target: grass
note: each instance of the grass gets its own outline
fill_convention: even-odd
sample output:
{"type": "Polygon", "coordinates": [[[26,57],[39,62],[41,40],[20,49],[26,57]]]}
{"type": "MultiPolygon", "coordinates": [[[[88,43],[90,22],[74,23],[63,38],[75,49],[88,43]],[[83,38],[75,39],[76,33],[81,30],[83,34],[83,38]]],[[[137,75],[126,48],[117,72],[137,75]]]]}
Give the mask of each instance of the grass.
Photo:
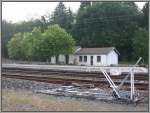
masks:
{"type": "Polygon", "coordinates": [[[132,65],[136,63],[136,61],[119,61],[119,64],[125,64],[132,65]]]}
{"type": "Polygon", "coordinates": [[[79,102],[74,100],[75,99],[71,99],[68,101],[64,99],[62,99],[56,98],[58,97],[43,95],[45,96],[38,94],[34,94],[31,92],[17,92],[10,90],[3,90],[2,93],[2,111],[74,111],[78,110],[79,111],[86,110],[86,107],[79,102]]]}
{"type": "Polygon", "coordinates": [[[35,94],[31,92],[25,91],[17,91],[2,89],[2,111],[144,111],[148,109],[148,105],[142,105],[138,106],[128,105],[112,104],[101,102],[85,100],[86,99],[78,99],[66,97],[58,97],[47,95],[39,94],[35,94]]]}

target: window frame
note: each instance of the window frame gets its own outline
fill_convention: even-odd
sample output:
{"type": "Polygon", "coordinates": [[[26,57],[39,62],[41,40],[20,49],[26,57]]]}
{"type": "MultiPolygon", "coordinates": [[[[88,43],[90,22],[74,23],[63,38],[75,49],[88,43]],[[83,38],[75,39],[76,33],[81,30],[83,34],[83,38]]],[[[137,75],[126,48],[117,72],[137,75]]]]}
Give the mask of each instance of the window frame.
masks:
{"type": "Polygon", "coordinates": [[[82,62],[83,59],[82,56],[79,56],[79,62],[82,62]]]}
{"type": "Polygon", "coordinates": [[[84,62],[87,62],[87,56],[84,56],[84,62]]]}
{"type": "Polygon", "coordinates": [[[101,56],[97,56],[97,62],[101,62],[101,56]]]}

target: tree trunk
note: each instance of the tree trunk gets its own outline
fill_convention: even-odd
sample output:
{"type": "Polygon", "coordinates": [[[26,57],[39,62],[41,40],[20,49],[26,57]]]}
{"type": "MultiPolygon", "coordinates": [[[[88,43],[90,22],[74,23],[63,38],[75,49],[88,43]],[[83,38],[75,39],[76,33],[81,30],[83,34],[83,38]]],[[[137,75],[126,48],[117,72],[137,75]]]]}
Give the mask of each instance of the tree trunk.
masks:
{"type": "Polygon", "coordinates": [[[69,64],[69,55],[65,55],[65,60],[66,64],[69,64]]]}
{"type": "Polygon", "coordinates": [[[56,55],[56,64],[58,64],[59,59],[59,55],[56,55]]]}

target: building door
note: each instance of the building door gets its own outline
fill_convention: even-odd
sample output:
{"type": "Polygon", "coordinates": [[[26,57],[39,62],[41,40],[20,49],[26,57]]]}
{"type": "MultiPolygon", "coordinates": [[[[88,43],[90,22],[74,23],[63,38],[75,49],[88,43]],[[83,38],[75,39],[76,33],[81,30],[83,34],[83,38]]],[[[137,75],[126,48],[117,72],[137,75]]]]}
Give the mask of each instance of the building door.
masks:
{"type": "Polygon", "coordinates": [[[93,56],[91,56],[91,65],[93,65],[93,56]]]}

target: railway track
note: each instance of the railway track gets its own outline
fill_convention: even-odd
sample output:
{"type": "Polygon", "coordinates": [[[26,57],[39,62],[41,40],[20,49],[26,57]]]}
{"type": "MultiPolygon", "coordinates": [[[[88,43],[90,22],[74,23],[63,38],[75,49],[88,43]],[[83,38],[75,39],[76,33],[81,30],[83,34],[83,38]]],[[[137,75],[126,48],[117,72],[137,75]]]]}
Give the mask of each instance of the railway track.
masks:
{"type": "MultiPolygon", "coordinates": [[[[70,85],[74,83],[81,84],[90,84],[97,87],[103,87],[108,88],[109,86],[108,82],[107,81],[102,73],[98,72],[86,72],[74,71],[56,70],[44,70],[36,69],[18,68],[2,68],[2,77],[5,77],[19,79],[32,80],[41,82],[45,82],[59,84],[63,84],[70,85]]],[[[144,73],[136,73],[135,76],[135,88],[139,90],[148,90],[148,74],[144,73]]],[[[116,75],[110,76],[113,80],[116,83],[114,84],[119,84],[123,78],[128,74],[126,73],[122,73],[122,75],[116,75]]],[[[130,76],[127,81],[125,83],[123,87],[124,89],[129,90],[130,88],[130,76]]]]}
{"type": "MultiPolygon", "coordinates": [[[[18,68],[12,67],[14,68],[7,67],[9,68],[4,67],[6,68],[2,68],[2,72],[6,72],[15,73],[19,72],[20,73],[34,74],[43,75],[58,75],[65,76],[63,75],[67,76],[80,77],[91,77],[100,78],[104,78],[104,75],[99,71],[92,72],[80,71],[71,71],[52,69],[39,69],[23,68],[18,68]]],[[[135,80],[148,80],[148,73],[135,73],[134,76],[135,76],[135,80]]],[[[120,75],[115,75],[109,76],[112,78],[118,79],[122,79],[129,73],[124,72],[120,75]]],[[[110,74],[109,71],[108,74],[110,74]]]]}

